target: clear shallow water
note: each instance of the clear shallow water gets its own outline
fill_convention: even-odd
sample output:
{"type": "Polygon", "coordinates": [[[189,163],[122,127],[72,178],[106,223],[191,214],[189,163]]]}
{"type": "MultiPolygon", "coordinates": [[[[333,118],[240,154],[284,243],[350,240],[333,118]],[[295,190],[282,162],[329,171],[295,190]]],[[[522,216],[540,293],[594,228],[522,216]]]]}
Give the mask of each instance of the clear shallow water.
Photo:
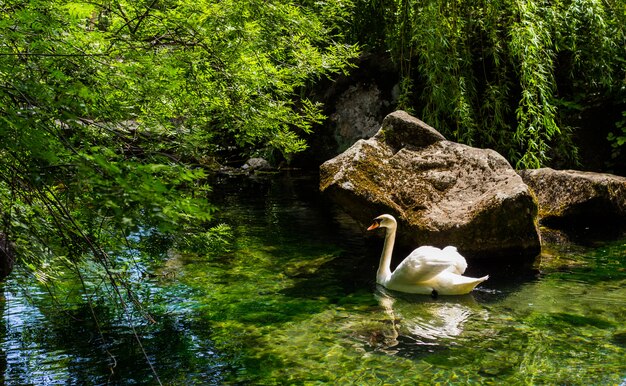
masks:
{"type": "MultiPolygon", "coordinates": [[[[148,356],[163,384],[517,384],[620,385],[626,377],[626,244],[626,240],[590,243],[546,245],[542,257],[531,268],[494,266],[486,262],[470,262],[471,275],[491,274],[491,278],[472,294],[459,297],[432,297],[392,293],[376,286],[373,280],[383,240],[370,236],[317,193],[316,180],[305,176],[263,178],[221,177],[212,200],[221,208],[220,219],[232,226],[236,237],[231,252],[215,256],[171,253],[164,261],[155,261],[139,294],[155,317],[156,324],[132,315],[130,320],[103,299],[96,301],[97,326],[85,305],[63,310],[54,305],[43,287],[19,285],[14,279],[5,284],[0,327],[0,368],[6,384],[153,384],[157,381],[144,356],[148,356]]],[[[397,250],[396,259],[406,253],[397,250]]]]}

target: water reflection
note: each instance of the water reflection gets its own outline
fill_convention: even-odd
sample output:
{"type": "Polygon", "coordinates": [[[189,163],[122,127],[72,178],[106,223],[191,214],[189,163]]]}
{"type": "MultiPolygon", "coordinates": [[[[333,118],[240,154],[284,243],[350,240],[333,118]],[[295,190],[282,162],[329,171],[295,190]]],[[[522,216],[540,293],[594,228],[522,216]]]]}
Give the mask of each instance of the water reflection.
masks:
{"type": "Polygon", "coordinates": [[[489,313],[479,305],[471,294],[462,296],[446,297],[435,299],[418,295],[409,295],[392,292],[378,285],[375,296],[385,316],[384,321],[379,324],[380,330],[373,330],[365,334],[361,334],[361,338],[365,338],[368,345],[378,351],[412,357],[421,353],[427,353],[453,345],[462,336],[469,321],[474,320],[481,320],[486,321],[489,317],[489,313]]]}
{"type": "Polygon", "coordinates": [[[157,376],[166,384],[191,384],[202,378],[202,384],[222,384],[223,373],[226,367],[220,353],[214,348],[203,323],[189,316],[180,319],[174,312],[160,316],[155,324],[128,319],[105,304],[97,303],[90,307],[86,304],[62,309],[50,302],[49,294],[32,285],[25,288],[16,284],[14,278],[5,283],[0,283],[2,316],[0,320],[0,385],[59,384],[158,384],[157,376]],[[153,372],[148,364],[148,359],[159,373],[153,372]]]}
{"type": "MultiPolygon", "coordinates": [[[[4,347],[0,347],[0,384],[4,384],[5,380],[5,375],[7,368],[7,355],[4,347]]],[[[5,296],[4,285],[0,285],[0,315],[4,315],[6,307],[6,300],[5,296]]],[[[0,318],[0,336],[5,337],[7,332],[6,323],[4,318],[0,318]]]]}

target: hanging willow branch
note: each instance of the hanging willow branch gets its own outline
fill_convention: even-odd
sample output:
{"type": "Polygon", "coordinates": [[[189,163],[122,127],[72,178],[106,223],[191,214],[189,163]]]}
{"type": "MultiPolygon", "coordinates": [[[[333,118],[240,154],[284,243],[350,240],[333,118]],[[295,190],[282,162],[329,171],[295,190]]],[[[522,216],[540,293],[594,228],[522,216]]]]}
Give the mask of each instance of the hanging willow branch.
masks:
{"type": "MultiPolygon", "coordinates": [[[[385,4],[383,18],[372,10],[370,23],[385,23],[384,34],[381,38],[396,62],[402,77],[400,107],[412,110],[451,139],[477,146],[495,148],[519,168],[538,167],[547,164],[553,156],[576,162],[577,150],[572,143],[574,119],[586,106],[604,102],[626,105],[626,70],[625,27],[626,3],[622,1],[570,0],[551,2],[528,0],[471,1],[467,0],[396,0],[385,4]],[[406,64],[417,63],[417,69],[406,64]]],[[[379,32],[367,28],[367,23],[360,21],[362,35],[379,32]]],[[[368,9],[364,0],[356,2],[362,13],[368,9]]],[[[368,37],[365,41],[377,41],[368,37]]]]}

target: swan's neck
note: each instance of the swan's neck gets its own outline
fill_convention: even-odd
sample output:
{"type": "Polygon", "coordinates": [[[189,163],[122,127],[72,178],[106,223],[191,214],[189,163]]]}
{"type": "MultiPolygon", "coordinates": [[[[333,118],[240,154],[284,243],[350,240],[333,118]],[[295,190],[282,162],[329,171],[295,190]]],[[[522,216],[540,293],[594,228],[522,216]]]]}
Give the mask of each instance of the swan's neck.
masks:
{"type": "Polygon", "coordinates": [[[396,231],[396,227],[392,228],[387,228],[382,252],[378,270],[377,273],[377,284],[383,284],[388,279],[391,274],[390,265],[395,241],[396,231]]]}

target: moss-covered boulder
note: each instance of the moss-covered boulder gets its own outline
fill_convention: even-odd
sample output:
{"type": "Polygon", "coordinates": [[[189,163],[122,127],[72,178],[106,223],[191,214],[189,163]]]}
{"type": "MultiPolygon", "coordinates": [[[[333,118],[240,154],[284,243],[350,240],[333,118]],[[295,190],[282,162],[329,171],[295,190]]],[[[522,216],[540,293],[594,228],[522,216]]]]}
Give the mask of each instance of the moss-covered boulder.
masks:
{"type": "Polygon", "coordinates": [[[626,178],[609,174],[568,170],[556,170],[549,168],[542,168],[533,170],[525,170],[518,172],[524,181],[534,192],[538,200],[539,208],[539,217],[542,223],[559,228],[592,225],[626,225],[626,178]]]}
{"type": "Polygon", "coordinates": [[[383,213],[390,213],[399,220],[398,241],[407,245],[430,245],[439,246],[454,245],[468,257],[487,257],[504,256],[513,259],[535,256],[540,252],[540,240],[536,222],[537,205],[528,187],[504,158],[495,151],[475,148],[448,141],[432,127],[402,111],[396,111],[385,118],[381,128],[373,138],[359,141],[343,153],[321,165],[320,187],[345,209],[351,216],[365,225],[369,225],[373,217],[383,213]]]}

